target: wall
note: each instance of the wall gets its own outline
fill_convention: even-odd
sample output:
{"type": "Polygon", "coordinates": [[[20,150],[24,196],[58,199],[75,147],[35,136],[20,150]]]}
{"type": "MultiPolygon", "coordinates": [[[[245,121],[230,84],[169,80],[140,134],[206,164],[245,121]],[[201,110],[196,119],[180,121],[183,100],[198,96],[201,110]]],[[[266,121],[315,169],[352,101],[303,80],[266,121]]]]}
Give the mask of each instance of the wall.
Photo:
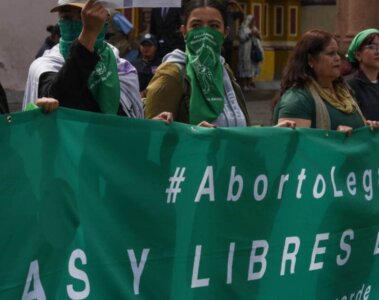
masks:
{"type": "Polygon", "coordinates": [[[24,90],[29,65],[33,60],[36,53],[47,35],[46,28],[47,24],[55,24],[57,16],[49,12],[56,2],[55,0],[0,0],[0,7],[1,14],[0,23],[0,81],[5,89],[16,90],[24,90]]]}
{"type": "Polygon", "coordinates": [[[308,6],[302,6],[301,11],[302,9],[301,18],[301,25],[302,23],[301,29],[302,33],[308,30],[318,28],[316,29],[321,29],[329,32],[334,34],[336,31],[336,5],[310,5],[308,6]]]}
{"type": "Polygon", "coordinates": [[[338,20],[337,25],[337,37],[340,43],[340,47],[344,50],[346,50],[351,41],[356,34],[362,30],[369,28],[378,28],[379,22],[379,2],[376,0],[359,0],[361,1],[353,0],[337,0],[337,16],[338,20]]]}

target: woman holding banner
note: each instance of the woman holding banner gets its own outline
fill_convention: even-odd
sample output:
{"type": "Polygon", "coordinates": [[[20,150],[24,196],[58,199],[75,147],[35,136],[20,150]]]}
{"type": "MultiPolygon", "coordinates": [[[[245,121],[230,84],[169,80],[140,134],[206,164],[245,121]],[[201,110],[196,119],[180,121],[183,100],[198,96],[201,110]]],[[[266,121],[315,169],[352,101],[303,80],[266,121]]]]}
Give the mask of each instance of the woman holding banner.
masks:
{"type": "MultiPolygon", "coordinates": [[[[291,120],[296,122],[297,127],[304,127],[328,129],[345,131],[349,132],[353,129],[365,126],[366,122],[348,87],[341,77],[341,59],[338,52],[339,49],[336,40],[330,33],[320,30],[315,29],[306,32],[297,44],[289,61],[285,69],[281,84],[281,97],[279,103],[277,103],[274,114],[274,122],[281,122],[285,120],[291,120]]],[[[376,127],[379,126],[377,122],[368,121],[368,125],[376,127]]]]}
{"type": "Polygon", "coordinates": [[[185,4],[183,8],[183,24],[180,28],[186,43],[186,52],[177,49],[165,56],[161,65],[147,88],[147,95],[145,101],[145,118],[151,118],[159,111],[168,111],[173,113],[174,120],[185,123],[196,124],[201,123],[211,127],[215,126],[228,127],[249,125],[249,118],[243,94],[232,73],[221,56],[221,49],[224,39],[228,33],[226,26],[227,14],[225,6],[219,0],[193,0],[185,4]]]}
{"type": "MultiPolygon", "coordinates": [[[[181,30],[186,43],[186,52],[177,49],[163,57],[163,64],[158,68],[147,89],[147,95],[144,102],[145,118],[152,118],[158,111],[167,111],[172,113],[175,121],[209,127],[233,127],[248,126],[250,122],[243,93],[232,72],[221,55],[221,49],[224,39],[228,33],[228,28],[226,27],[227,13],[225,6],[219,0],[192,0],[184,4],[181,30]]],[[[289,120],[277,125],[285,127],[294,127],[295,123],[289,120]]]]}

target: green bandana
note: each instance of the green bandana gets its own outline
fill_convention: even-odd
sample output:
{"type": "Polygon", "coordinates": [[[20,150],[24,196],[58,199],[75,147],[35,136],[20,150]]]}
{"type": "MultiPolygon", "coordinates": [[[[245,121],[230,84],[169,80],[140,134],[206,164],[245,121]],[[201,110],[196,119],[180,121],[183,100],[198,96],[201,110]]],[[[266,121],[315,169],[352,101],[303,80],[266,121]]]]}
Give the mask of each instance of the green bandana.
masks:
{"type": "Polygon", "coordinates": [[[223,34],[213,29],[205,27],[197,29],[194,29],[188,32],[185,37],[186,43],[186,71],[190,79],[192,88],[189,112],[191,124],[197,124],[203,121],[212,122],[216,120],[224,108],[224,95],[223,72],[223,67],[220,60],[221,54],[221,49],[224,39],[223,34]]]}
{"type": "MultiPolygon", "coordinates": [[[[95,50],[100,57],[100,59],[90,77],[88,81],[88,88],[90,89],[91,93],[99,105],[101,112],[109,114],[115,114],[118,112],[120,95],[120,84],[118,76],[117,65],[115,56],[111,48],[104,42],[106,27],[108,26],[105,26],[97,39],[95,45],[95,50]]],[[[82,22],[80,21],[60,20],[59,23],[61,34],[59,45],[60,51],[65,60],[67,59],[71,45],[80,34],[82,30],[82,22]]]]}
{"type": "Polygon", "coordinates": [[[82,26],[83,26],[81,21],[64,20],[60,20],[59,19],[58,24],[60,28],[60,32],[61,36],[59,42],[59,46],[60,52],[66,61],[66,58],[67,60],[69,54],[70,48],[74,40],[78,38],[82,30],[82,26]]]}
{"type": "Polygon", "coordinates": [[[356,62],[355,54],[361,45],[362,42],[370,35],[374,33],[379,35],[379,30],[375,29],[367,29],[365,30],[360,32],[355,36],[350,45],[347,51],[346,58],[347,58],[349,62],[354,63],[356,62]]]}

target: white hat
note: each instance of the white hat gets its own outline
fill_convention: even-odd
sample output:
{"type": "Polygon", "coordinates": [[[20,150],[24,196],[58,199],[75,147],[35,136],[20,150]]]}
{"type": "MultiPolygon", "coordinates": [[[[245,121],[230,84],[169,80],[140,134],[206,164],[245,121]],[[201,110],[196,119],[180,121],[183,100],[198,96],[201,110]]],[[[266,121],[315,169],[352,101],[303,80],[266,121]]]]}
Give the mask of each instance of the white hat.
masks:
{"type": "Polygon", "coordinates": [[[66,6],[72,6],[82,8],[84,7],[86,0],[58,0],[58,5],[51,9],[51,12],[57,12],[61,7],[66,6]]]}

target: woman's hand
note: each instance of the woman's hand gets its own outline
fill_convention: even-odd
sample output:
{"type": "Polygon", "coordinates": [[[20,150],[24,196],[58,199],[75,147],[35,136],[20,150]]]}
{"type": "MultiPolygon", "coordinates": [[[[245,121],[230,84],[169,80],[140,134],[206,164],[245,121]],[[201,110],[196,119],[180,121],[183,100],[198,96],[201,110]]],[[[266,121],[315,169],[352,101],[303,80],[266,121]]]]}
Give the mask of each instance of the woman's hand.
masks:
{"type": "Polygon", "coordinates": [[[366,126],[368,126],[372,129],[378,129],[379,127],[379,123],[378,121],[374,121],[368,120],[366,122],[366,126]]]}
{"type": "Polygon", "coordinates": [[[44,111],[42,112],[50,113],[54,111],[58,108],[59,105],[59,101],[53,98],[39,98],[41,99],[37,99],[36,104],[39,107],[44,111]]]}
{"type": "Polygon", "coordinates": [[[167,124],[171,124],[173,121],[173,114],[170,112],[163,112],[153,118],[151,119],[154,120],[160,120],[167,124]]]}
{"type": "Polygon", "coordinates": [[[296,122],[291,120],[285,120],[283,121],[277,122],[279,123],[274,126],[275,127],[283,127],[292,128],[296,128],[296,122]]]}
{"type": "Polygon", "coordinates": [[[336,130],[339,131],[345,132],[347,136],[351,136],[353,128],[349,126],[341,125],[339,125],[336,130]]]}
{"type": "Polygon", "coordinates": [[[216,125],[210,123],[206,121],[203,121],[199,123],[198,126],[208,128],[216,128],[216,125]]]}
{"type": "MultiPolygon", "coordinates": [[[[277,123],[276,126],[279,126],[279,124],[289,121],[292,122],[294,122],[297,128],[310,128],[311,126],[311,120],[298,118],[279,118],[277,123]]],[[[287,127],[285,126],[280,126],[283,127],[287,127]]]]}

